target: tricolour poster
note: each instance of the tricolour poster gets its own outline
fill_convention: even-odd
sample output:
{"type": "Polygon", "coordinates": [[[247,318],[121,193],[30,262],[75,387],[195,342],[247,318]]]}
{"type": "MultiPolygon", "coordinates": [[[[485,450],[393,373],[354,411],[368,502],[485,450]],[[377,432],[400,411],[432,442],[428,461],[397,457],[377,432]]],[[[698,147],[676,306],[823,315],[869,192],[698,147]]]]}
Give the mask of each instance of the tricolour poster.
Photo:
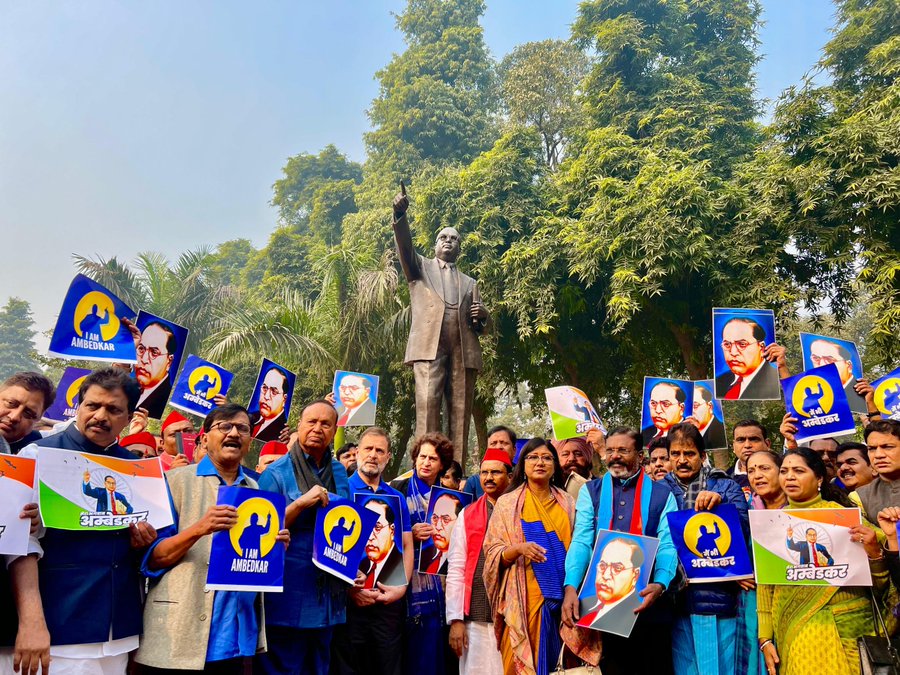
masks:
{"type": "Polygon", "coordinates": [[[365,556],[360,560],[359,569],[365,576],[364,588],[376,588],[378,583],[388,586],[400,586],[408,583],[403,562],[402,523],[402,513],[400,499],[397,495],[366,493],[354,493],[354,502],[374,512],[378,518],[365,545],[365,556]]]}
{"type": "Polygon", "coordinates": [[[642,404],[641,431],[644,448],[654,439],[666,437],[671,427],[682,422],[690,415],[689,408],[693,384],[689,381],[670,378],[650,377],[644,377],[642,404]]]}
{"type": "Polygon", "coordinates": [[[753,578],[753,571],[738,512],[734,504],[721,504],[712,511],[702,511],[686,510],[669,513],[667,517],[672,538],[677,550],[679,559],[689,583],[704,583],[753,578]]]}
{"type": "Polygon", "coordinates": [[[697,421],[707,451],[729,448],[726,431],[723,408],[720,401],[714,397],[714,380],[701,380],[693,382],[692,395],[689,408],[689,414],[697,421]]]}
{"type": "Polygon", "coordinates": [[[40,512],[44,525],[49,528],[72,530],[104,530],[121,529],[140,522],[147,522],[158,530],[174,523],[162,469],[158,458],[129,460],[42,446],[38,455],[37,466],[40,512]]]}
{"type": "Polygon", "coordinates": [[[63,358],[120,363],[136,363],[135,345],[130,331],[121,323],[121,319],[135,317],[135,312],[109,290],[86,276],[79,273],[71,283],[64,300],[49,344],[49,354],[63,358]]]}
{"type": "Polygon", "coordinates": [[[35,471],[35,460],[27,458],[2,454],[0,458],[0,555],[25,555],[27,551],[31,521],[19,517],[25,505],[33,502],[33,491],[35,471]]]}
{"type": "Polygon", "coordinates": [[[780,395],[779,380],[776,366],[765,359],[765,349],[775,342],[775,324],[773,310],[713,308],[713,357],[715,377],[715,398],[727,400],[777,400],[780,395]]]}
{"type": "Polygon", "coordinates": [[[634,611],[642,602],[640,594],[650,582],[653,565],[658,547],[658,539],[623,532],[600,529],[598,533],[590,564],[579,594],[579,618],[577,626],[629,637],[637,617],[634,611]]]}
{"type": "Polygon", "coordinates": [[[431,524],[433,531],[431,538],[421,542],[418,572],[426,574],[447,575],[448,553],[452,533],[461,510],[472,502],[473,496],[467,493],[437,486],[430,489],[428,509],[426,515],[426,524],[431,524]]]}
{"type": "Polygon", "coordinates": [[[377,405],[379,382],[378,376],[362,373],[346,371],[337,371],[334,378],[333,389],[338,415],[338,426],[344,427],[351,426],[371,426],[375,424],[375,417],[377,405]]]}
{"type": "Polygon", "coordinates": [[[252,437],[264,442],[278,440],[281,432],[287,426],[296,375],[282,366],[264,358],[262,363],[248,408],[253,428],[252,437]]]}
{"type": "Polygon", "coordinates": [[[60,422],[68,421],[74,417],[78,403],[78,393],[83,380],[93,371],[86,369],[67,366],[57,386],[56,395],[53,403],[45,412],[43,417],[49,420],[60,422]]]}
{"type": "Polygon", "coordinates": [[[585,435],[590,429],[600,429],[605,436],[606,431],[594,407],[584,392],[576,387],[564,386],[544,389],[555,440],[564,440],[585,435]]]}
{"type": "Polygon", "coordinates": [[[868,559],[863,544],[851,540],[849,528],[862,523],[859,509],[841,509],[749,510],[756,581],[760,584],[778,584],[852,586],[872,586],[872,581],[868,559]]]}
{"type": "Polygon", "coordinates": [[[160,419],[170,396],[177,372],[182,359],[188,336],[188,329],[184,327],[141,310],[135,323],[142,334],[136,347],[137,360],[134,370],[134,375],[141,389],[138,407],[147,410],[149,419],[160,419]]]}
{"type": "Polygon", "coordinates": [[[191,354],[187,358],[171,396],[170,405],[183,411],[204,417],[216,406],[214,399],[219,394],[226,395],[234,375],[218,365],[191,354]]]}
{"type": "Polygon", "coordinates": [[[837,368],[834,364],[827,364],[782,380],[787,411],[798,420],[795,440],[799,443],[855,432],[855,422],[844,391],[837,368]]]}
{"type": "Polygon", "coordinates": [[[872,383],[874,390],[874,401],[877,408],[884,417],[900,420],[900,368],[897,368],[885,376],[876,380],[872,383]]]}
{"type": "Polygon", "coordinates": [[[211,547],[206,589],[213,590],[283,592],[285,546],[276,540],[279,531],[284,528],[284,514],[286,503],[284,496],[278,493],[237,486],[220,486],[216,505],[228,505],[236,507],[238,514],[238,521],[232,528],[214,533],[211,547]]]}
{"type": "Polygon", "coordinates": [[[843,389],[853,412],[863,414],[867,412],[865,399],[856,392],[855,387],[863,375],[861,360],[857,346],[854,342],[816,334],[801,332],[800,337],[804,370],[810,370],[817,367],[829,364],[833,364],[837,367],[843,389]]]}
{"type": "Polygon", "coordinates": [[[328,506],[317,509],[312,561],[317,567],[349,583],[354,583],[361,561],[366,557],[366,546],[379,519],[377,512],[359,505],[349,500],[330,494],[328,506]]]}

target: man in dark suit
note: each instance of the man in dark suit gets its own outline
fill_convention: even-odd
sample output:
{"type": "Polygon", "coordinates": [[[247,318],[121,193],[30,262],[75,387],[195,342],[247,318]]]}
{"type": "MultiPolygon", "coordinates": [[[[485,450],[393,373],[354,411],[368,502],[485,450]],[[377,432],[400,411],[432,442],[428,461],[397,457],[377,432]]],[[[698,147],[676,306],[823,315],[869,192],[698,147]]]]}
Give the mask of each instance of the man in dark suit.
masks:
{"type": "Polygon", "coordinates": [[[432,539],[432,546],[423,548],[421,552],[419,570],[422,573],[446,575],[448,566],[448,552],[453,529],[463,505],[458,497],[452,494],[444,493],[439,496],[433,506],[431,517],[431,523],[433,530],[432,539]]]}
{"type": "Polygon", "coordinates": [[[720,449],[728,447],[725,426],[715,415],[713,394],[707,387],[695,382],[692,400],[692,416],[700,431],[707,449],[720,449]]]}
{"type": "Polygon", "coordinates": [[[376,405],[371,396],[372,383],[363,376],[353,374],[345,374],[338,384],[338,397],[341,405],[337,406],[338,416],[338,426],[372,426],[375,422],[376,405]]]}
{"type": "Polygon", "coordinates": [[[648,406],[652,424],[645,426],[641,431],[645,448],[653,439],[666,437],[669,428],[683,421],[687,396],[686,392],[674,382],[663,381],[658,383],[652,388],[648,402],[648,406]]]}
{"type": "Polygon", "coordinates": [[[135,335],[137,360],[134,369],[135,377],[141,389],[141,396],[138,402],[138,407],[145,409],[151,419],[159,419],[171,394],[172,385],[170,373],[178,346],[174,333],[170,327],[160,322],[152,322],[135,335]]]}
{"type": "Polygon", "coordinates": [[[717,376],[715,382],[716,398],[730,400],[774,400],[780,398],[779,373],[783,377],[789,376],[784,358],[784,349],[776,344],[766,344],[767,337],[764,328],[750,318],[736,317],[727,322],[722,329],[721,348],[729,371],[717,376]],[[771,367],[767,361],[778,361],[779,372],[771,367]]]}
{"type": "Polygon", "coordinates": [[[786,546],[790,549],[799,553],[801,565],[828,566],[833,565],[834,561],[827,549],[824,545],[817,543],[817,531],[813,528],[807,528],[805,541],[796,543],[793,539],[793,529],[789,527],[787,530],[786,546]]]}
{"type": "Polygon", "coordinates": [[[583,616],[579,623],[597,629],[628,637],[637,617],[633,610],[641,604],[641,599],[635,591],[644,559],[643,551],[635,541],[622,537],[618,537],[607,542],[602,551],[597,565],[595,578],[596,602],[583,616]]]}
{"type": "Polygon", "coordinates": [[[366,556],[361,560],[359,569],[366,577],[362,588],[373,589],[380,583],[386,586],[398,586],[407,584],[404,570],[402,554],[396,545],[395,534],[396,515],[388,502],[376,497],[366,501],[365,506],[380,516],[367,542],[365,549],[366,556]]]}
{"type": "Polygon", "coordinates": [[[409,285],[411,309],[411,326],[404,362],[413,367],[416,393],[416,437],[431,431],[441,431],[440,417],[445,395],[447,401],[449,436],[455,448],[455,459],[463,463],[466,451],[476,375],[483,366],[479,335],[485,328],[490,316],[480,303],[480,295],[475,280],[459,271],[456,264],[460,251],[460,235],[454,228],[445,228],[439,232],[435,247],[435,258],[425,258],[414,250],[406,214],[409,202],[401,183],[401,193],[396,196],[393,203],[395,241],[402,269],[409,285]]]}
{"type": "Polygon", "coordinates": [[[251,414],[251,423],[253,427],[253,437],[262,441],[278,440],[282,430],[287,424],[287,420],[285,407],[288,395],[287,389],[289,380],[286,374],[278,368],[273,366],[266,372],[259,390],[258,399],[259,411],[251,414]]]}
{"type": "Polygon", "coordinates": [[[87,496],[97,499],[95,511],[100,512],[108,512],[121,515],[124,514],[131,514],[133,511],[133,507],[121,493],[116,491],[117,484],[115,478],[110,475],[105,476],[104,481],[104,487],[94,487],[90,485],[91,476],[89,471],[85,471],[83,478],[83,493],[87,496]]]}
{"type": "Polygon", "coordinates": [[[856,388],[858,382],[853,370],[853,356],[848,349],[839,343],[823,339],[816,339],[810,345],[810,358],[813,368],[829,364],[833,364],[837,367],[845,393],[852,411],[863,414],[867,412],[867,408],[864,397],[857,393],[856,388]]]}

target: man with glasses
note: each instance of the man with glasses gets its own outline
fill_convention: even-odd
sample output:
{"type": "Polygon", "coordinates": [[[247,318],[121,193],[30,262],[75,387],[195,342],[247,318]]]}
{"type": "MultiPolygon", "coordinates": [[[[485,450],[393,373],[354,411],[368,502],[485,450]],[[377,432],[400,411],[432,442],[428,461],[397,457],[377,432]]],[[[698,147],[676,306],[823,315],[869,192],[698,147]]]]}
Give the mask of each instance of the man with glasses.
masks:
{"type": "Polygon", "coordinates": [[[718,376],[715,381],[716,397],[728,400],[766,400],[777,399],[781,396],[779,378],[791,376],[786,365],[784,348],[774,343],[768,344],[765,329],[753,320],[746,318],[734,318],[727,322],[722,329],[721,349],[730,371],[718,376]],[[778,371],[770,367],[768,362],[777,362],[778,371]]]}
{"type": "Polygon", "coordinates": [[[623,426],[610,431],[606,438],[606,463],[609,471],[601,478],[593,480],[582,489],[577,500],[575,526],[566,559],[565,594],[562,610],[562,621],[571,628],[581,615],[578,593],[587,572],[598,530],[605,529],[658,538],[659,544],[650,584],[639,594],[640,602],[632,611],[639,615],[629,638],[605,633],[603,637],[603,655],[599,667],[605,675],[630,674],[643,675],[672,673],[672,661],[670,636],[673,617],[671,597],[665,593],[673,579],[677,568],[677,554],[670,534],[666,515],[677,510],[676,500],[664,481],[653,482],[642,469],[642,437],[638,431],[623,426]]]}
{"type": "Polygon", "coordinates": [[[285,406],[287,398],[288,376],[280,369],[273,366],[265,374],[258,397],[259,407],[259,412],[253,414],[253,437],[263,442],[279,440],[282,431],[287,425],[285,406]]]}
{"type": "Polygon", "coordinates": [[[137,406],[146,410],[149,418],[160,419],[171,393],[172,385],[170,373],[178,347],[174,333],[171,328],[160,322],[152,322],[145,327],[136,343],[137,362],[133,371],[142,392],[137,406]]]}
{"type": "Polygon", "coordinates": [[[340,404],[337,409],[339,417],[337,426],[366,426],[374,424],[375,420],[376,404],[371,398],[371,383],[364,377],[349,374],[343,376],[339,383],[338,390],[340,404]]]}
{"type": "Polygon", "coordinates": [[[666,437],[669,428],[683,421],[687,396],[686,392],[674,382],[663,381],[656,384],[651,390],[648,405],[652,424],[642,429],[643,447],[647,446],[652,440],[666,437]]]}
{"type": "Polygon", "coordinates": [[[693,421],[700,431],[707,448],[714,449],[727,447],[725,426],[715,415],[713,393],[705,386],[694,382],[691,416],[687,421],[693,421]]]}

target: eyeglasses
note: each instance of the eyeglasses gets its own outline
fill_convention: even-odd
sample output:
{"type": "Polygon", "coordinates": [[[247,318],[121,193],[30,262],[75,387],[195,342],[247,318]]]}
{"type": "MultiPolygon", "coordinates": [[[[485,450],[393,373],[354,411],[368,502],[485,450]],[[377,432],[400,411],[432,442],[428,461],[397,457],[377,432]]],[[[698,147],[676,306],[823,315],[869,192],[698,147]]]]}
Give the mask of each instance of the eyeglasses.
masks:
{"type": "Polygon", "coordinates": [[[234,429],[238,430],[239,435],[246,436],[250,434],[252,429],[250,425],[242,423],[222,422],[218,422],[211,425],[210,429],[216,429],[225,435],[229,434],[234,429]]]}
{"type": "Polygon", "coordinates": [[[155,360],[163,356],[169,355],[169,352],[161,352],[158,348],[154,347],[148,348],[142,344],[137,345],[137,355],[141,358],[145,357],[145,355],[149,355],[149,360],[155,360]]]}
{"type": "Polygon", "coordinates": [[[602,576],[609,572],[610,572],[611,576],[616,576],[629,569],[634,569],[634,566],[627,567],[621,563],[612,563],[610,564],[602,561],[598,563],[597,568],[598,573],[602,576]]]}
{"type": "Polygon", "coordinates": [[[636,452],[633,448],[617,447],[607,447],[606,450],[607,454],[611,454],[616,453],[622,455],[630,455],[636,452]]]}
{"type": "Polygon", "coordinates": [[[285,392],[277,388],[270,387],[264,384],[260,388],[261,397],[265,397],[274,398],[280,396],[285,392]]]}
{"type": "Polygon", "coordinates": [[[444,527],[446,527],[456,519],[451,516],[447,515],[441,516],[433,513],[431,520],[433,526],[436,527],[440,524],[444,527]]]}
{"type": "Polygon", "coordinates": [[[664,400],[660,401],[650,400],[649,403],[649,407],[652,409],[659,407],[666,411],[676,403],[672,401],[664,400]]]}
{"type": "Polygon", "coordinates": [[[352,393],[362,391],[365,387],[354,385],[340,385],[338,388],[340,391],[352,393]]]}
{"type": "Polygon", "coordinates": [[[553,457],[550,455],[535,455],[531,454],[533,455],[528,455],[525,459],[526,462],[537,463],[553,463],[553,457]]]}
{"type": "Polygon", "coordinates": [[[813,354],[810,358],[814,364],[819,365],[828,364],[832,364],[846,361],[846,359],[839,358],[828,356],[822,356],[813,354]]]}
{"type": "Polygon", "coordinates": [[[749,346],[759,344],[759,341],[738,340],[733,342],[724,340],[721,343],[721,347],[724,352],[728,353],[732,351],[732,348],[736,347],[739,352],[745,351],[749,346]]]}

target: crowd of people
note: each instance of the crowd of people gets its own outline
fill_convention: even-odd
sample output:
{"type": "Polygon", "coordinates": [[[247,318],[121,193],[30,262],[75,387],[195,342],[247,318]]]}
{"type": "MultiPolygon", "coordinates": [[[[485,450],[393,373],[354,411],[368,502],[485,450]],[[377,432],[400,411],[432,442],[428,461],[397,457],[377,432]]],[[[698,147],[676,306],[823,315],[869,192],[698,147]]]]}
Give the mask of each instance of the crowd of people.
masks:
{"type": "MultiPolygon", "coordinates": [[[[254,471],[245,465],[254,426],[247,409],[223,399],[203,420],[192,459],[180,452],[181,436],[194,430],[194,422],[176,412],[164,418],[159,438],[147,432],[136,380],[118,368],[91,372],[81,384],[75,419],[57,428],[42,428],[42,415],[54,399],[54,385],[42,374],[20,373],[0,384],[0,452],[35,458],[47,447],[124,459],[159,456],[165,469],[174,523],[158,531],[144,521],[121,530],[83,532],[44,528],[37,504],[23,504],[20,518],[32,520],[28,554],[7,557],[0,571],[0,672],[96,675],[204,672],[223,674],[264,673],[542,675],[586,664],[614,674],[742,675],[760,673],[845,675],[860,672],[858,638],[876,634],[876,610],[895,632],[900,572],[896,523],[900,520],[900,422],[868,414],[862,443],[825,439],[797,447],[795,420],[786,414],[780,429],[785,451],[776,452],[766,426],[750,418],[732,425],[733,467],[724,471],[713,462],[697,425],[687,420],[645,446],[641,430],[621,427],[562,442],[533,437],[516,452],[517,433],[501,425],[490,430],[477,473],[464,478],[450,439],[436,432],[415,439],[410,454],[413,470],[391,481],[384,474],[397,449],[385,429],[366,427],[356,441],[333,450],[338,418],[333,399],[324,398],[302,405],[296,432],[264,445],[254,471]],[[667,515],[681,510],[710,511],[722,503],[735,506],[749,541],[748,511],[755,509],[861,508],[864,524],[849,529],[850,541],[866,550],[874,587],[756,585],[753,579],[689,585],[681,573],[667,515]],[[205,590],[211,535],[236,525],[237,509],[216,503],[222,485],[238,485],[284,494],[288,508],[277,541],[286,547],[283,593],[205,590]],[[659,540],[653,570],[634,610],[637,620],[628,638],[580,627],[579,595],[600,529],[643,535],[659,540]],[[316,514],[334,495],[348,498],[367,494],[379,518],[366,546],[368,561],[351,585],[312,564],[316,514]],[[430,491],[437,485],[469,492],[474,501],[456,514],[451,536],[423,562],[418,544],[435,536],[445,524],[427,517],[430,491]],[[387,506],[388,496],[400,503],[399,514],[387,506]]],[[[621,560],[598,571],[612,589],[640,562],[624,547],[621,560]]],[[[801,555],[817,555],[814,531],[801,555]]]]}

